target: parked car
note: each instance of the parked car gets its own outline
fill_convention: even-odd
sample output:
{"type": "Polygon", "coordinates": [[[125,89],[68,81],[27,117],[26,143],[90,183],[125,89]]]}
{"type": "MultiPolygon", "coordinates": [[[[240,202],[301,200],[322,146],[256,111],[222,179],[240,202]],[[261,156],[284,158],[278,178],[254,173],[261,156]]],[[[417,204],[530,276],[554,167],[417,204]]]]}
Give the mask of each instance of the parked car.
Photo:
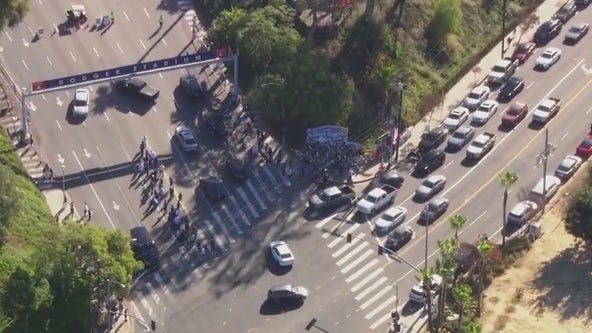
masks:
{"type": "Polygon", "coordinates": [[[575,16],[577,9],[575,3],[571,2],[568,2],[563,5],[553,16],[554,19],[558,19],[564,24],[568,21],[575,16]]]}
{"type": "Polygon", "coordinates": [[[503,102],[508,102],[517,95],[524,89],[525,85],[523,79],[519,77],[513,76],[502,86],[499,92],[498,97],[498,101],[503,102]]]}
{"type": "Polygon", "coordinates": [[[325,188],[318,192],[312,195],[309,201],[309,206],[314,209],[320,210],[325,209],[333,209],[338,208],[347,204],[350,204],[355,201],[355,191],[351,187],[346,185],[340,186],[333,186],[325,188]]]}
{"type": "Polygon", "coordinates": [[[542,23],[537,29],[534,35],[533,40],[538,46],[545,45],[549,42],[559,34],[562,28],[563,23],[558,19],[552,19],[542,23]]]}
{"type": "Polygon", "coordinates": [[[565,181],[572,177],[582,164],[583,162],[582,158],[574,155],[568,155],[562,160],[558,166],[555,171],[555,175],[559,178],[565,181]]]}
{"type": "Polygon", "coordinates": [[[529,57],[533,54],[536,48],[536,44],[532,42],[527,42],[519,44],[514,53],[514,54],[513,58],[519,61],[520,65],[527,61],[529,57]]]}
{"type": "Polygon", "coordinates": [[[474,88],[472,90],[467,96],[464,101],[463,105],[472,111],[476,109],[485,101],[488,99],[491,93],[491,89],[489,87],[481,85],[474,88]]]}
{"type": "Polygon", "coordinates": [[[592,154],[592,134],[588,134],[584,140],[582,140],[578,147],[576,149],[576,155],[586,159],[590,157],[592,154]]]}
{"type": "MultiPolygon", "coordinates": [[[[428,295],[425,287],[423,282],[417,282],[412,288],[409,295],[409,301],[414,302],[421,304],[425,304],[428,299],[428,295]]],[[[430,286],[427,287],[430,291],[432,297],[440,293],[442,286],[442,281],[443,281],[441,276],[437,274],[433,274],[431,277],[430,286]]]]}
{"type": "Polygon", "coordinates": [[[138,78],[126,78],[114,82],[114,86],[117,90],[151,102],[154,103],[159,96],[159,90],[156,89],[147,84],[146,82],[138,78]]]}
{"type": "Polygon", "coordinates": [[[457,107],[451,111],[447,118],[443,122],[444,126],[447,128],[450,133],[454,132],[457,128],[467,121],[470,111],[465,107],[457,107]]]}
{"type": "Polygon", "coordinates": [[[282,267],[286,267],[293,266],[295,262],[295,259],[293,254],[289,248],[286,242],[282,241],[272,241],[269,246],[272,256],[278,265],[282,267]]]}
{"type": "Polygon", "coordinates": [[[226,191],[224,186],[222,180],[212,177],[203,177],[205,178],[200,178],[199,182],[199,186],[204,190],[205,195],[209,200],[213,202],[217,202],[222,200],[226,198],[226,191]]]}
{"type": "Polygon", "coordinates": [[[487,100],[481,104],[473,114],[472,118],[471,123],[477,125],[483,125],[487,123],[497,112],[499,105],[498,103],[492,100],[487,100]]]}
{"type": "Polygon", "coordinates": [[[279,303],[287,301],[304,301],[308,297],[309,293],[307,289],[303,287],[296,286],[289,284],[284,285],[280,285],[269,288],[267,296],[267,299],[275,303],[279,303]]]}
{"type": "Polygon", "coordinates": [[[519,227],[525,225],[528,221],[532,219],[538,211],[538,206],[535,202],[526,200],[521,202],[517,204],[512,208],[508,214],[507,219],[507,224],[512,224],[519,227]]]}
{"type": "Polygon", "coordinates": [[[401,188],[404,182],[404,178],[397,170],[393,169],[390,170],[385,173],[383,173],[379,178],[380,185],[381,184],[386,184],[396,188],[401,188]]]}
{"type": "Polygon", "coordinates": [[[562,53],[560,49],[552,47],[548,47],[550,48],[545,49],[543,53],[537,58],[535,64],[535,68],[545,71],[552,67],[554,64],[560,60],[562,53]]]}

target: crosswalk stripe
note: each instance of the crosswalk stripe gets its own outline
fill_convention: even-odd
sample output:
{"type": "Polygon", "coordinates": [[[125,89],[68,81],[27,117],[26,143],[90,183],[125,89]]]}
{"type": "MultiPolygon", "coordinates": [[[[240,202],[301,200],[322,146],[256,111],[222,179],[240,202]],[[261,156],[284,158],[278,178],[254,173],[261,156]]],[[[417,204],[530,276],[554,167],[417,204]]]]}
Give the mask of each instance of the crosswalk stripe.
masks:
{"type": "Polygon", "coordinates": [[[369,269],[375,265],[380,261],[376,258],[369,262],[360,269],[358,270],[353,274],[348,277],[345,281],[348,283],[350,283],[358,278],[363,274],[369,269]]]}
{"type": "Polygon", "coordinates": [[[254,197],[256,201],[263,210],[267,210],[268,207],[267,206],[263,201],[259,195],[257,191],[249,180],[248,180],[244,183],[246,183],[247,187],[250,191],[254,197]]]}
{"type": "Polygon", "coordinates": [[[389,285],[386,286],[375,294],[369,299],[360,306],[360,309],[364,310],[366,308],[376,301],[381,297],[390,291],[393,287],[389,285]]]}
{"type": "Polygon", "coordinates": [[[261,174],[257,168],[253,174],[256,181],[261,186],[259,186],[263,191],[265,195],[269,202],[275,202],[276,198],[267,188],[266,184],[260,179],[261,174]]]}
{"type": "Polygon", "coordinates": [[[168,294],[169,292],[169,290],[167,286],[164,282],[159,272],[157,272],[153,275],[160,288],[164,291],[164,294],[168,294]]]}
{"type": "Polygon", "coordinates": [[[149,283],[146,283],[146,288],[148,289],[151,296],[154,302],[154,303],[158,305],[160,302],[160,298],[153,286],[151,282],[147,282],[149,283]]]}
{"type": "Polygon", "coordinates": [[[373,254],[374,252],[373,250],[369,249],[360,256],[341,270],[341,273],[345,274],[354,268],[369,256],[373,254]]]}
{"type": "MultiPolygon", "coordinates": [[[[352,224],[351,227],[346,230],[341,234],[344,235],[345,235],[354,231],[361,226],[357,223],[354,224],[352,224]]],[[[337,238],[327,245],[327,247],[331,248],[335,247],[338,243],[342,241],[343,238],[341,237],[337,237],[337,238]]]]}
{"type": "Polygon", "coordinates": [[[396,301],[395,295],[390,297],[388,297],[386,301],[375,307],[374,308],[371,312],[365,315],[365,319],[369,320],[370,319],[382,311],[384,311],[384,309],[392,303],[396,301]]]}
{"type": "Polygon", "coordinates": [[[270,180],[273,184],[277,193],[280,194],[282,193],[282,189],[278,182],[277,181],[270,168],[269,164],[267,164],[262,167],[263,170],[267,175],[270,180]]]}
{"type": "MultiPolygon", "coordinates": [[[[242,209],[239,209],[239,215],[242,221],[247,227],[251,227],[251,224],[248,219],[244,213],[242,209]]],[[[238,202],[234,196],[229,196],[230,200],[232,201],[235,206],[240,207],[240,206],[238,203],[238,202]]]]}
{"type": "Polygon", "coordinates": [[[241,235],[244,233],[236,222],[234,217],[229,211],[227,205],[222,205],[222,211],[225,213],[227,220],[231,221],[232,224],[234,229],[237,234],[241,235]]]}
{"type": "Polygon", "coordinates": [[[384,270],[381,268],[379,268],[373,271],[365,277],[359,282],[350,289],[353,292],[357,292],[359,289],[372,280],[378,275],[381,274],[384,270]]]}
{"type": "Polygon", "coordinates": [[[384,323],[390,319],[391,319],[391,315],[388,311],[387,313],[375,321],[370,327],[371,330],[373,330],[384,324],[384,323]]]}
{"type": "Polygon", "coordinates": [[[351,251],[345,256],[338,261],[336,262],[337,266],[341,266],[346,262],[348,261],[353,257],[359,252],[369,245],[367,244],[369,243],[363,242],[357,247],[353,250],[351,251]]]}
{"type": "Polygon", "coordinates": [[[315,227],[320,229],[321,228],[326,224],[330,222],[336,216],[334,215],[331,216],[326,218],[315,224],[315,227]]]}
{"type": "Polygon", "coordinates": [[[136,294],[136,298],[139,299],[142,306],[147,312],[148,310],[148,316],[152,318],[154,313],[149,303],[148,302],[141,294],[137,293],[136,294]]]}
{"type": "Polygon", "coordinates": [[[211,215],[215,218],[214,219],[221,229],[228,239],[231,240],[233,239],[223,222],[218,213],[216,212],[215,212],[211,215]]]}
{"type": "Polygon", "coordinates": [[[359,294],[355,296],[355,299],[359,301],[362,299],[374,290],[383,284],[388,280],[387,278],[383,276],[378,280],[374,282],[374,283],[359,294]]]}
{"type": "Polygon", "coordinates": [[[338,250],[331,255],[335,258],[341,256],[343,253],[356,244],[361,240],[362,235],[364,235],[363,233],[358,237],[354,238],[351,243],[347,243],[338,250]]]}
{"type": "Polygon", "coordinates": [[[250,201],[247,197],[247,196],[243,189],[239,187],[237,190],[240,196],[246,204],[248,209],[255,218],[259,218],[260,216],[259,214],[250,201]]]}

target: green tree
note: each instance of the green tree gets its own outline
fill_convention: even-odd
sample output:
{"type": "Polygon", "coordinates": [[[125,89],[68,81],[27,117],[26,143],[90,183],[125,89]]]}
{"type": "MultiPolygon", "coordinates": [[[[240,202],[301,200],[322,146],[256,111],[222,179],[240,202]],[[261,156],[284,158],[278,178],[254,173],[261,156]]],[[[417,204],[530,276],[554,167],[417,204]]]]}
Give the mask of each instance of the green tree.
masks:
{"type": "Polygon", "coordinates": [[[12,326],[13,320],[5,315],[5,314],[0,312],[0,333],[4,333],[7,332],[8,328],[12,326]]]}
{"type": "Polygon", "coordinates": [[[21,200],[20,202],[17,197],[18,192],[14,190],[16,186],[14,182],[14,178],[12,177],[12,173],[9,167],[0,164],[0,236],[0,243],[4,242],[6,228],[8,228],[14,215],[19,209],[21,200]]]}
{"type": "Polygon", "coordinates": [[[459,329],[461,328],[466,312],[474,306],[474,301],[471,286],[467,284],[460,284],[452,289],[452,295],[458,307],[459,313],[458,321],[458,325],[459,329]]]}
{"type": "Polygon", "coordinates": [[[393,93],[395,90],[402,72],[397,62],[382,56],[377,63],[373,66],[369,76],[371,82],[381,94],[383,97],[382,103],[386,105],[390,104],[393,93]]]}
{"type": "Polygon", "coordinates": [[[426,296],[426,302],[428,314],[428,326],[431,331],[433,328],[433,324],[432,301],[432,291],[431,287],[433,284],[433,277],[436,273],[434,268],[430,267],[425,267],[419,270],[419,274],[416,278],[422,285],[424,292],[426,296]]]}
{"type": "Polygon", "coordinates": [[[12,0],[8,1],[0,1],[0,29],[3,29],[7,26],[13,26],[21,22],[25,15],[29,10],[29,0],[12,0]]]}
{"type": "Polygon", "coordinates": [[[507,206],[508,196],[510,188],[516,184],[518,180],[518,176],[515,172],[506,171],[499,174],[498,177],[500,184],[504,189],[502,204],[503,211],[502,216],[502,248],[506,247],[505,246],[506,238],[506,230],[507,210],[507,206]]]}
{"type": "Polygon", "coordinates": [[[428,29],[428,38],[431,42],[431,44],[437,45],[441,45],[445,40],[449,34],[453,34],[457,32],[462,22],[463,14],[460,0],[436,0],[435,4],[434,4],[432,17],[428,29]]]}
{"type": "Polygon", "coordinates": [[[467,224],[468,220],[469,219],[465,216],[460,214],[455,214],[449,218],[449,222],[451,226],[454,230],[455,232],[454,237],[458,242],[459,234],[459,230],[460,230],[467,224]]]}
{"type": "Polygon", "coordinates": [[[584,187],[575,192],[572,196],[566,213],[565,224],[566,229],[574,236],[587,240],[592,240],[592,186],[587,183],[584,187]]]}
{"type": "Polygon", "coordinates": [[[450,239],[439,240],[437,242],[440,253],[440,258],[436,262],[435,267],[436,272],[442,277],[442,286],[438,304],[438,318],[444,318],[444,309],[446,304],[448,288],[449,283],[452,281],[453,285],[456,283],[454,277],[457,266],[455,259],[459,244],[457,238],[448,238],[450,239]]]}
{"type": "Polygon", "coordinates": [[[227,45],[233,49],[238,48],[239,34],[240,30],[244,27],[245,21],[248,17],[247,11],[243,8],[234,7],[229,10],[222,11],[218,17],[213,21],[211,29],[208,32],[208,39],[214,42],[227,45]]]}

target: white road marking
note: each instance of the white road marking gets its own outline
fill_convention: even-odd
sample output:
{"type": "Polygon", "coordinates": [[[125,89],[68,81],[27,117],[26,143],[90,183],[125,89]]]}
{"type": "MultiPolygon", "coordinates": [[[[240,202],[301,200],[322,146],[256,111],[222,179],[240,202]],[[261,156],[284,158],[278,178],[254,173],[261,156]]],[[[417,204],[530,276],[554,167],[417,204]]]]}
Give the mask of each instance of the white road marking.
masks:
{"type": "Polygon", "coordinates": [[[242,188],[239,187],[238,186],[237,191],[242,199],[244,200],[246,204],[248,209],[255,218],[259,218],[260,216],[255,208],[248,198],[245,192],[242,188]]]}
{"type": "Polygon", "coordinates": [[[155,106],[152,106],[152,110],[153,112],[158,113],[158,111],[155,106]]]}
{"type": "Polygon", "coordinates": [[[150,294],[155,304],[159,304],[160,300],[160,298],[159,296],[152,285],[151,281],[145,284],[145,285],[149,291],[150,294]]]}
{"type": "Polygon", "coordinates": [[[119,43],[116,42],[116,45],[122,54],[124,53],[124,52],[119,43]]]}
{"type": "Polygon", "coordinates": [[[93,49],[94,52],[98,59],[99,57],[100,59],[100,56],[98,52],[94,46],[93,49]]]}
{"type": "Polygon", "coordinates": [[[451,161],[443,167],[443,170],[447,169],[454,161],[451,161]]]}
{"type": "Polygon", "coordinates": [[[565,133],[560,140],[560,141],[564,141],[566,137],[567,137],[569,133],[565,133]]]}
{"type": "Polygon", "coordinates": [[[65,94],[68,96],[70,96],[70,92],[67,90],[65,90],[65,94]]]}
{"type": "Polygon", "coordinates": [[[372,249],[368,249],[367,251],[362,254],[357,258],[346,266],[340,271],[341,273],[345,274],[356,267],[358,265],[368,257],[375,254],[376,253],[372,249]]]}
{"type": "Polygon", "coordinates": [[[5,31],[5,34],[9,41],[12,42],[13,42],[12,38],[11,37],[7,31],[5,31]]]}
{"type": "Polygon", "coordinates": [[[213,212],[212,215],[219,226],[228,239],[232,242],[233,242],[233,238],[230,234],[219,214],[217,212],[213,212]]]}
{"type": "Polygon", "coordinates": [[[138,292],[136,297],[140,300],[140,301],[142,305],[148,312],[149,317],[153,318],[153,311],[149,304],[143,296],[139,293],[138,292]]]}
{"type": "Polygon", "coordinates": [[[377,264],[380,260],[376,258],[375,258],[369,262],[361,268],[344,280],[348,283],[350,283],[358,278],[362,275],[368,270],[377,264]]]}
{"type": "Polygon", "coordinates": [[[381,297],[385,294],[389,292],[393,287],[389,285],[388,285],[378,292],[359,307],[363,310],[365,309],[381,297]]]}
{"type": "Polygon", "coordinates": [[[396,301],[395,297],[389,297],[388,299],[379,305],[374,307],[374,308],[371,312],[366,315],[365,314],[365,319],[369,320],[376,315],[384,310],[387,306],[396,301]]]}
{"type": "Polygon", "coordinates": [[[378,275],[382,273],[384,270],[381,268],[377,268],[379,269],[374,270],[363,279],[350,289],[353,292],[357,292],[359,289],[372,280],[378,275]]]}
{"type": "Polygon", "coordinates": [[[320,229],[321,228],[326,224],[332,220],[337,214],[334,214],[329,217],[326,218],[315,224],[315,227],[320,229]]]}
{"type": "Polygon", "coordinates": [[[57,119],[56,118],[56,123],[60,131],[64,130],[62,128],[62,127],[57,119]]]}
{"type": "MultiPolygon", "coordinates": [[[[239,209],[239,216],[242,220],[245,225],[249,227],[251,227],[251,224],[242,209],[239,209]]],[[[235,206],[240,207],[240,206],[238,203],[238,202],[234,196],[230,195],[229,198],[235,206]]]]}
{"type": "Polygon", "coordinates": [[[116,228],[104,205],[103,204],[94,187],[87,175],[84,168],[76,154],[75,151],[71,151],[75,159],[81,170],[82,174],[86,180],[89,185],[90,188],[96,198],[106,217],[112,226],[112,227],[115,231],[116,228]]]}
{"type": "Polygon", "coordinates": [[[362,242],[360,245],[351,251],[345,256],[338,261],[336,263],[337,266],[341,266],[348,261],[353,257],[359,252],[360,252],[365,248],[367,247],[369,243],[365,242],[362,242]]]}
{"type": "Polygon", "coordinates": [[[527,85],[526,89],[528,89],[534,85],[535,83],[536,82],[532,82],[528,85],[527,85]]]}
{"type": "Polygon", "coordinates": [[[130,19],[127,13],[125,12],[127,11],[123,11],[123,13],[124,17],[128,20],[126,21],[130,21],[130,19]]]}
{"type": "Polygon", "coordinates": [[[159,77],[162,79],[165,77],[161,74],[163,73],[158,73],[159,77]]]}
{"type": "Polygon", "coordinates": [[[378,280],[374,282],[374,283],[359,294],[355,296],[355,298],[358,302],[359,301],[364,298],[373,291],[377,288],[382,285],[388,280],[387,278],[383,276],[378,280]]]}
{"type": "Polygon", "coordinates": [[[258,167],[253,173],[254,178],[259,185],[260,185],[259,188],[262,189],[266,197],[269,202],[275,202],[276,198],[273,194],[268,191],[267,186],[260,178],[260,174],[261,175],[258,167]]]}
{"type": "Polygon", "coordinates": [[[23,46],[28,48],[30,45],[24,38],[22,38],[22,42],[23,46]]]}
{"type": "Polygon", "coordinates": [[[167,46],[166,40],[163,38],[161,40],[164,45],[167,46]]]}
{"type": "Polygon", "coordinates": [[[34,33],[32,28],[29,26],[28,29],[32,36],[33,37],[35,37],[35,33],[34,33]]]}
{"type": "Polygon", "coordinates": [[[56,96],[56,104],[61,107],[63,105],[63,101],[58,97],[60,96],[56,96]]]}
{"type": "Polygon", "coordinates": [[[236,224],[235,218],[230,212],[228,209],[227,205],[223,205],[222,207],[222,211],[226,214],[227,220],[231,221],[233,227],[237,234],[242,235],[243,233],[243,232],[237,223],[236,224]]]}
{"type": "Polygon", "coordinates": [[[30,70],[28,66],[24,60],[22,60],[22,63],[27,70],[30,71],[30,70]]]}
{"type": "Polygon", "coordinates": [[[46,100],[46,98],[44,94],[41,94],[42,99],[45,100],[46,100]]]}
{"type": "Polygon", "coordinates": [[[49,57],[47,56],[46,55],[46,59],[50,66],[53,66],[53,64],[49,57]]]}
{"type": "Polygon", "coordinates": [[[338,250],[331,255],[333,256],[331,257],[336,258],[340,256],[346,251],[348,250],[360,241],[364,234],[360,234],[358,237],[354,238],[353,238],[351,243],[347,243],[338,250]]]}
{"type": "Polygon", "coordinates": [[[54,29],[54,33],[57,33],[59,30],[57,25],[55,24],[53,24],[54,29]]]}
{"type": "Polygon", "coordinates": [[[158,272],[157,272],[153,275],[160,288],[165,292],[163,293],[168,294],[169,292],[168,288],[164,282],[162,278],[158,272]]]}
{"type": "Polygon", "coordinates": [[[387,320],[391,319],[391,314],[389,313],[387,313],[381,317],[374,322],[370,327],[371,330],[374,330],[385,323],[387,320]]]}
{"type": "Polygon", "coordinates": [[[107,114],[107,112],[103,112],[103,114],[108,122],[109,120],[110,122],[110,119],[107,114]]]}
{"type": "Polygon", "coordinates": [[[70,53],[70,55],[74,62],[76,62],[77,61],[72,51],[68,52],[70,53]]]}
{"type": "Polygon", "coordinates": [[[38,0],[39,4],[42,5],[43,5],[43,4],[42,0],[38,0]]]}
{"type": "Polygon", "coordinates": [[[149,19],[150,17],[150,16],[148,12],[145,7],[143,8],[144,12],[149,19]]]}
{"type": "Polygon", "coordinates": [[[592,112],[592,107],[590,107],[586,112],[586,114],[590,114],[588,113],[592,112]]]}
{"type": "Polygon", "coordinates": [[[280,194],[282,193],[282,189],[278,182],[277,182],[275,177],[270,169],[269,164],[266,164],[262,169],[267,175],[275,188],[277,193],[280,194]]]}
{"type": "MultiPolygon", "coordinates": [[[[328,248],[332,248],[336,246],[338,243],[342,241],[343,237],[337,237],[331,242],[327,245],[328,248]]],[[[343,232],[343,235],[345,235],[354,231],[358,228],[359,228],[360,224],[356,223],[352,225],[351,226],[351,227],[347,229],[347,230],[343,232]]]]}
{"type": "Polygon", "coordinates": [[[245,183],[250,191],[255,200],[261,208],[261,209],[266,210],[267,210],[268,207],[266,205],[255,188],[250,181],[250,180],[247,179],[245,183]]]}
{"type": "Polygon", "coordinates": [[[86,122],[87,121],[83,121],[82,123],[84,127],[87,127],[86,122]]]}

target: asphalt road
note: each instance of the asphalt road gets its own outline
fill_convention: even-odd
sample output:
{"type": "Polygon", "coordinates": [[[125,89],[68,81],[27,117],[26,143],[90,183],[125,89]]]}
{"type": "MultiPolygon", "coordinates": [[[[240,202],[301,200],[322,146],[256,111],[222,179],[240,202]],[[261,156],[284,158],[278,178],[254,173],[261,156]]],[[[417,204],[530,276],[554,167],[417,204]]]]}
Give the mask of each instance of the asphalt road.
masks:
{"type": "MultiPolygon", "coordinates": [[[[187,332],[191,330],[267,332],[271,330],[286,332],[301,331],[312,318],[317,319],[317,328],[329,331],[365,331],[386,329],[397,289],[402,304],[415,279],[409,265],[376,254],[375,242],[383,241],[371,236],[371,223],[342,223],[330,218],[310,222],[303,219],[302,197],[287,186],[278,168],[269,165],[257,167],[248,183],[240,185],[230,181],[219,165],[229,153],[224,144],[200,130],[199,113],[203,106],[186,100],[178,91],[177,84],[181,70],[143,77],[161,91],[161,98],[152,108],[112,93],[107,84],[92,86],[93,111],[84,123],[75,123],[68,116],[68,105],[73,96],[65,91],[30,98],[35,141],[59,177],[63,164],[64,185],[80,211],[82,202],[87,202],[94,212],[93,220],[104,226],[126,230],[141,223],[153,227],[163,257],[164,267],[141,283],[134,291],[136,310],[143,318],[155,318],[163,331],[187,332]],[[216,242],[222,246],[240,250],[227,252],[206,263],[193,247],[187,247],[172,240],[170,234],[154,214],[144,215],[145,206],[139,205],[142,189],[133,185],[129,161],[136,154],[142,135],[147,135],[150,148],[157,153],[183,196],[183,208],[205,231],[217,235],[216,242]],[[286,282],[307,286],[312,295],[302,307],[279,314],[264,303],[265,291],[271,285],[286,282]],[[297,264],[291,272],[269,271],[265,245],[278,237],[288,241],[297,257],[297,264]],[[196,188],[199,176],[218,175],[224,178],[230,199],[223,205],[209,203],[196,188]],[[169,138],[180,123],[195,128],[203,147],[198,156],[181,153],[169,138]],[[344,239],[331,235],[332,230],[339,234],[350,232],[356,236],[353,244],[345,245],[344,239]]],[[[65,20],[64,10],[72,4],[60,1],[52,6],[33,1],[31,12],[19,27],[7,31],[2,59],[17,84],[25,87],[29,82],[137,62],[173,56],[192,49],[188,44],[191,35],[184,14],[172,10],[160,11],[157,3],[103,2],[85,4],[90,20],[115,8],[116,23],[104,33],[84,29],[67,36],[50,35],[51,27],[65,20]],[[46,36],[32,44],[32,33],[39,25],[45,27],[46,36]],[[165,17],[164,28],[158,32],[157,16],[162,12],[165,17]]],[[[496,176],[505,169],[517,172],[521,180],[511,193],[509,208],[521,200],[542,175],[542,167],[536,167],[536,156],[543,148],[543,130],[528,128],[529,118],[509,133],[497,130],[505,105],[501,105],[497,115],[476,132],[487,131],[498,133],[496,147],[478,164],[471,167],[460,165],[465,151],[447,155],[446,164],[433,174],[443,173],[449,181],[442,195],[450,199],[451,205],[447,214],[429,228],[428,254],[430,264],[437,256],[436,240],[453,235],[445,219],[456,212],[466,215],[471,223],[461,233],[462,240],[473,241],[480,234],[497,235],[501,226],[501,189],[496,176]]],[[[549,45],[563,49],[562,59],[547,73],[533,72],[532,66],[539,51],[516,73],[525,79],[527,87],[515,100],[527,102],[531,110],[547,96],[560,97],[563,103],[561,112],[549,123],[550,141],[558,147],[549,160],[549,174],[567,153],[572,153],[589,128],[587,116],[592,110],[584,100],[592,82],[583,57],[589,50],[585,47],[590,35],[573,47],[560,45],[563,34],[549,45]]],[[[395,204],[408,208],[408,221],[416,230],[415,239],[398,254],[414,266],[424,265],[425,230],[414,223],[424,204],[412,202],[411,195],[421,181],[408,176],[395,204]]],[[[209,67],[204,71],[191,69],[211,86],[216,84],[209,67]]],[[[572,22],[592,21],[589,9],[575,16],[572,22]]],[[[417,312],[403,320],[408,327],[418,317],[417,312]]]]}

